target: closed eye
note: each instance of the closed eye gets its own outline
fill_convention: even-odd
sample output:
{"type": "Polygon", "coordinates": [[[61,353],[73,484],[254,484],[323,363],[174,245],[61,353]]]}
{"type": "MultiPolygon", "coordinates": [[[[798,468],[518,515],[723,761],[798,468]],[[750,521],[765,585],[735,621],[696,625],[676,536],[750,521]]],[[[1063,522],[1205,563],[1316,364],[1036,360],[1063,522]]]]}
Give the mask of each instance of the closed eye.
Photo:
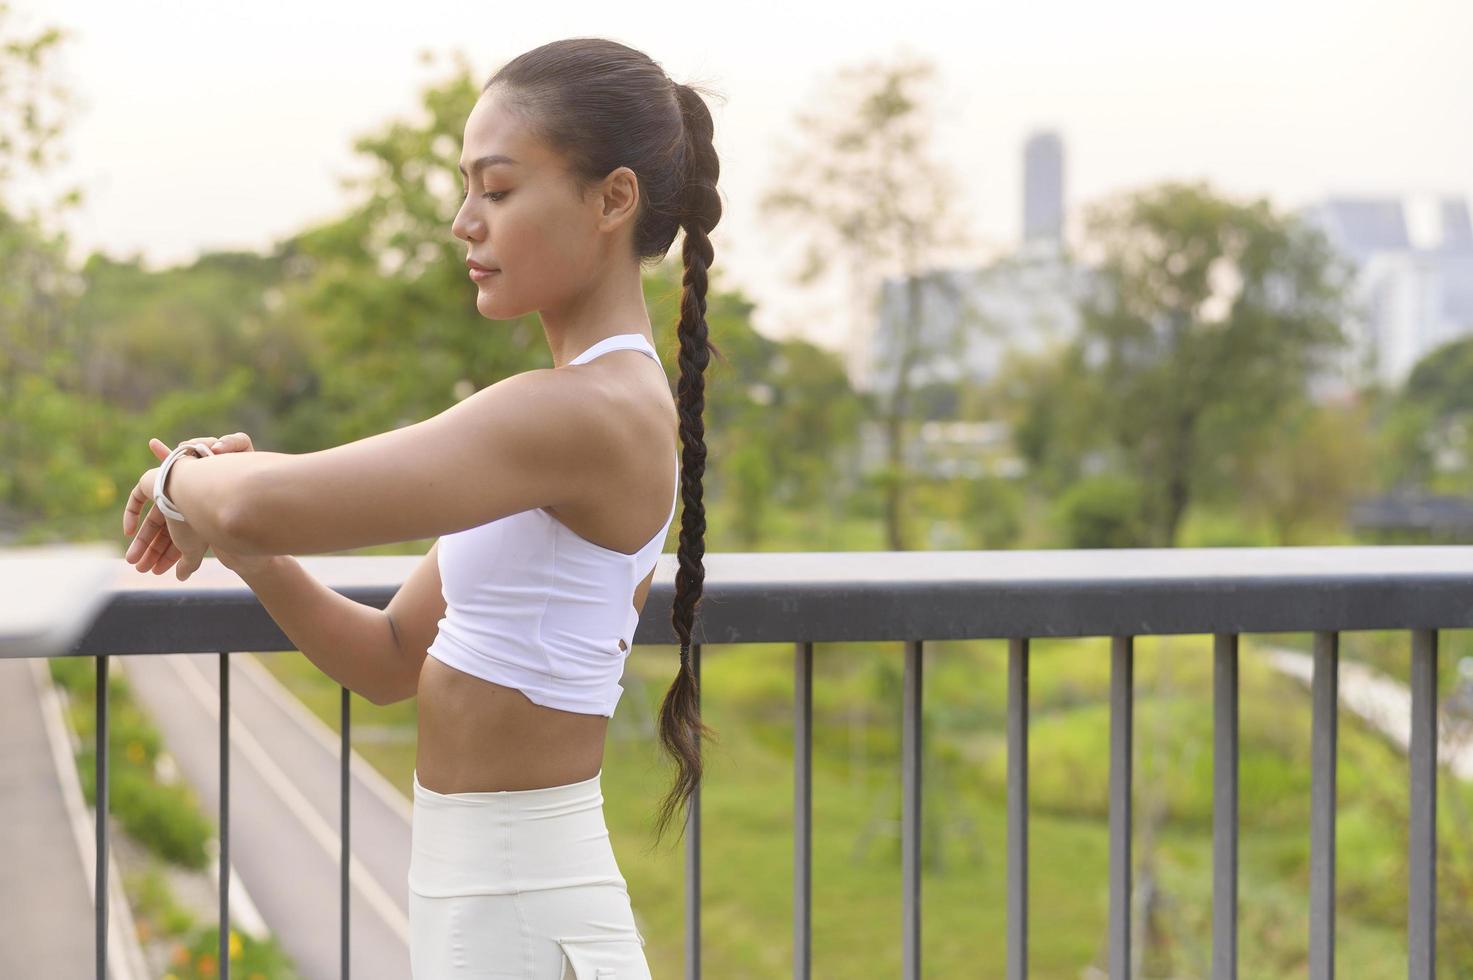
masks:
{"type": "MultiPolygon", "coordinates": [[[[482,197],[497,203],[510,192],[487,192],[481,195],[482,197]]],[[[468,195],[468,191],[463,193],[462,200],[468,195]]]]}

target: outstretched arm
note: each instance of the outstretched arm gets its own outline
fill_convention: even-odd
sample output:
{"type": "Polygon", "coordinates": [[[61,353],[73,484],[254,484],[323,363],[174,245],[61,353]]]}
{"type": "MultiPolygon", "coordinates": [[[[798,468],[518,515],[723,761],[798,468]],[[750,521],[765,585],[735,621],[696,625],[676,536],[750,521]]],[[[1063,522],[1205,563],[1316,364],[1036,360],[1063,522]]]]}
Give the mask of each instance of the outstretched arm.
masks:
{"type": "Polygon", "coordinates": [[[586,499],[587,483],[613,463],[615,418],[605,409],[596,391],[563,372],[544,368],[513,375],[461,401],[430,419],[318,452],[294,455],[259,451],[177,461],[169,476],[167,493],[193,526],[197,520],[204,538],[237,555],[306,554],[349,550],[383,543],[434,538],[529,509],[586,499]]]}

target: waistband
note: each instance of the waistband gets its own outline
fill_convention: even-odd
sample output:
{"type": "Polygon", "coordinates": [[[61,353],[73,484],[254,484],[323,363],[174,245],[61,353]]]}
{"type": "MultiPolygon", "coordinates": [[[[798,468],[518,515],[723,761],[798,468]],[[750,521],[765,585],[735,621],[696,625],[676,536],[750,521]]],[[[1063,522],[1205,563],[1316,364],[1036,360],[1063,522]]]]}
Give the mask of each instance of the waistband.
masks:
{"type": "Polygon", "coordinates": [[[535,789],[441,794],[423,787],[414,772],[414,799],[408,884],[411,891],[426,898],[481,894],[508,894],[557,888],[595,886],[627,888],[613,852],[603,809],[601,770],[594,777],[574,783],[535,789]]]}
{"type": "Polygon", "coordinates": [[[601,782],[602,768],[591,777],[577,782],[533,789],[465,792],[444,794],[426,788],[418,780],[416,768],[413,772],[413,789],[415,802],[423,806],[442,808],[467,807],[489,808],[511,813],[534,813],[542,815],[558,811],[567,811],[602,805],[601,782]]]}

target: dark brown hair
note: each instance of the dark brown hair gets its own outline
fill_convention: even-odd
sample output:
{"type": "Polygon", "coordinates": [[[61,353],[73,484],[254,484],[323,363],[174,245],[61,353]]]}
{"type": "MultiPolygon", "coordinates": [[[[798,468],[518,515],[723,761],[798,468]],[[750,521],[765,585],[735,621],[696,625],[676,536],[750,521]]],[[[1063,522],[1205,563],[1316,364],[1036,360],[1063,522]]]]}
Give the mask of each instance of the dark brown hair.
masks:
{"type": "Polygon", "coordinates": [[[537,136],[565,157],[579,197],[621,165],[635,172],[641,197],[632,244],[639,262],[663,260],[682,228],[684,269],[678,327],[680,375],[676,389],[682,447],[681,488],[682,509],[672,625],[680,644],[680,668],[659,709],[658,733],[661,743],[679,765],[678,778],[658,808],[655,841],[657,845],[677,808],[682,807],[700,782],[703,768],[700,740],[715,733],[701,722],[697,679],[690,663],[692,624],[703,591],[706,524],[702,490],[706,456],[704,437],[704,373],[712,353],[725,360],[708,337],[706,318],[708,275],[714,253],[708,236],[723,214],[717,186],[720,165],[713,143],[714,124],[708,108],[696,88],[676,83],[649,56],[617,42],[599,38],[574,38],[551,42],[521,54],[501,67],[484,86],[482,93],[494,87],[537,136]]]}

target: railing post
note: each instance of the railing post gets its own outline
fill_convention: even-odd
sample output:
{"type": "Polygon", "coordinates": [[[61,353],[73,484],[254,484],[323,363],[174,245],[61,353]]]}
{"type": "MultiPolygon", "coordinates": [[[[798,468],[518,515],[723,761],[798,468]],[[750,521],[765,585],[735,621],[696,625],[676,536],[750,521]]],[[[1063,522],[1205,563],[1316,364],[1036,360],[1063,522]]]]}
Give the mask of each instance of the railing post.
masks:
{"type": "Polygon", "coordinates": [[[95,658],[95,782],[94,795],[96,805],[94,811],[95,835],[95,883],[94,902],[96,911],[95,930],[95,965],[97,978],[106,978],[108,915],[109,906],[108,879],[108,694],[109,656],[102,653],[95,658]]]}
{"type": "Polygon", "coordinates": [[[351,691],[345,686],[340,686],[340,921],[340,967],[342,980],[348,980],[350,973],[350,889],[349,885],[350,855],[349,832],[350,806],[349,802],[351,745],[350,736],[350,715],[351,691]]]}
{"type": "MultiPolygon", "coordinates": [[[[700,804],[701,792],[699,782],[689,798],[685,831],[686,848],[685,901],[685,977],[689,980],[700,980],[701,945],[700,926],[701,858],[700,837],[700,804]]],[[[700,666],[702,644],[692,642],[690,646],[690,664],[697,683],[699,705],[700,666]]]]}
{"type": "Polygon", "coordinates": [[[1334,980],[1336,828],[1337,811],[1338,663],[1338,632],[1321,632],[1314,634],[1312,694],[1311,889],[1309,964],[1310,980],[1334,980]]]}
{"type": "Polygon", "coordinates": [[[903,977],[907,980],[921,980],[921,840],[920,827],[922,816],[922,674],[924,641],[906,641],[905,647],[903,716],[901,757],[903,786],[902,825],[903,977]]]}
{"type": "Polygon", "coordinates": [[[1007,738],[1008,749],[1007,798],[1007,980],[1026,980],[1028,955],[1028,663],[1029,638],[1009,639],[1007,738]]]}
{"type": "Polygon", "coordinates": [[[800,641],[795,644],[794,798],[794,854],[793,905],[794,927],[793,980],[808,980],[811,967],[811,906],[812,770],[812,686],[813,646],[811,642],[800,641]]]}
{"type": "Polygon", "coordinates": [[[1234,980],[1237,975],[1237,891],[1239,814],[1238,633],[1214,635],[1214,763],[1213,786],[1213,980],[1234,980]]]}
{"type": "Polygon", "coordinates": [[[1133,636],[1124,635],[1111,637],[1109,805],[1109,834],[1110,844],[1109,873],[1109,976],[1114,980],[1131,980],[1131,931],[1132,868],[1131,864],[1133,713],[1133,636]]]}
{"type": "Polygon", "coordinates": [[[222,980],[229,980],[230,963],[229,954],[230,921],[229,904],[230,865],[229,860],[229,728],[230,708],[229,685],[229,653],[221,651],[218,658],[219,682],[219,801],[220,822],[218,862],[219,866],[219,974],[222,980]]]}
{"type": "Polygon", "coordinates": [[[1409,767],[1410,783],[1408,934],[1409,980],[1435,980],[1436,902],[1436,856],[1437,676],[1437,630],[1412,630],[1410,763],[1409,767]]]}

